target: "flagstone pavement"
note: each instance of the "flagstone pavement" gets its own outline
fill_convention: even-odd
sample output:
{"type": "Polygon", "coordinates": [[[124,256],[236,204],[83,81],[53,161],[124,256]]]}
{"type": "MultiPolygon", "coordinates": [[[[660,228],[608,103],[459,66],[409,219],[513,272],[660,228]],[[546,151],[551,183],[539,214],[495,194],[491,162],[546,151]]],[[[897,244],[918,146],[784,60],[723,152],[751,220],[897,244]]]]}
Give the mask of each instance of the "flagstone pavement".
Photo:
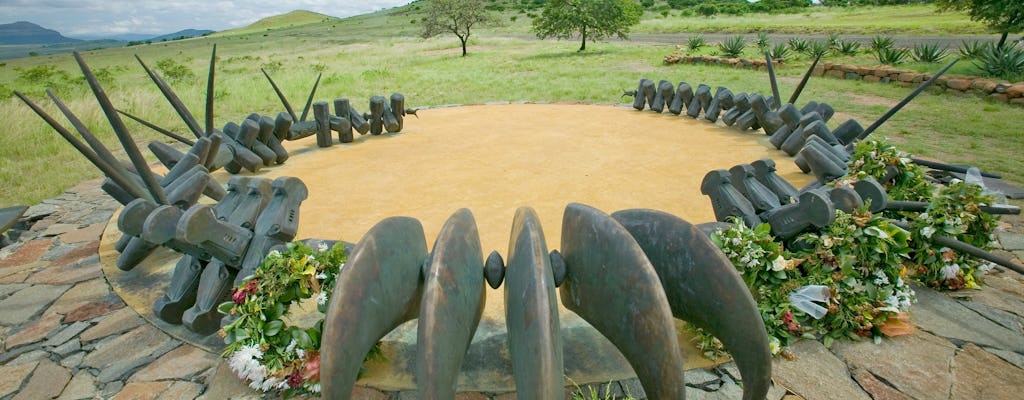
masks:
{"type": "MultiPolygon", "coordinates": [[[[118,204],[99,190],[99,181],[87,181],[61,195],[31,207],[22,220],[16,241],[0,250],[0,399],[228,399],[264,398],[237,380],[218,356],[173,338],[145,321],[113,292],[102,272],[98,255],[100,236],[118,204]]],[[[1024,388],[1024,276],[998,268],[985,277],[985,288],[957,293],[943,293],[917,287],[918,302],[910,310],[916,333],[881,341],[837,342],[830,349],[815,341],[802,341],[793,347],[797,360],[775,360],[771,399],[1020,399],[1024,388]]],[[[687,371],[688,399],[740,399],[740,376],[732,363],[708,370],[687,371]]],[[[999,235],[1003,255],[1024,260],[1024,218],[1017,216],[1004,217],[1003,231],[999,235]]],[[[582,387],[596,390],[599,396],[645,398],[636,379],[582,387]]],[[[354,399],[414,399],[415,392],[386,392],[357,387],[354,399]]],[[[459,399],[515,399],[515,393],[459,393],[459,399]]]]}

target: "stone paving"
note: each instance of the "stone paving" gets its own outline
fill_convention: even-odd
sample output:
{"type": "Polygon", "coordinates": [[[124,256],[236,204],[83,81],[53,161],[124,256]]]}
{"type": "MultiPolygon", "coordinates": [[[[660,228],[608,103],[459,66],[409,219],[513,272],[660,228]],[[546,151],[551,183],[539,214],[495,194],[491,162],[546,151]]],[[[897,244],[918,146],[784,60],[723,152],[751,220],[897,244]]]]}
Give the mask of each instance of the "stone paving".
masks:
{"type": "MultiPolygon", "coordinates": [[[[59,196],[31,207],[16,228],[13,244],[0,249],[0,399],[238,399],[264,398],[238,381],[218,356],[173,338],[146,322],[114,293],[102,273],[98,253],[100,235],[118,204],[99,190],[99,181],[87,181],[59,196]]],[[[913,323],[919,328],[912,334],[881,341],[837,342],[830,349],[815,341],[802,341],[794,346],[795,360],[776,359],[770,399],[1017,399],[1024,389],[1024,276],[998,269],[986,276],[984,289],[948,294],[917,286],[918,303],[910,309],[913,323]]],[[[687,399],[737,399],[742,392],[740,376],[731,362],[709,370],[688,370],[687,399]]],[[[1003,231],[999,235],[1005,255],[1024,260],[1024,217],[1004,217],[1003,231]]],[[[600,398],[645,398],[637,380],[584,385],[582,391],[595,391],[600,398]]],[[[415,399],[415,392],[387,392],[357,387],[355,399],[415,399]]],[[[515,399],[515,393],[459,393],[458,399],[515,399]]]]}

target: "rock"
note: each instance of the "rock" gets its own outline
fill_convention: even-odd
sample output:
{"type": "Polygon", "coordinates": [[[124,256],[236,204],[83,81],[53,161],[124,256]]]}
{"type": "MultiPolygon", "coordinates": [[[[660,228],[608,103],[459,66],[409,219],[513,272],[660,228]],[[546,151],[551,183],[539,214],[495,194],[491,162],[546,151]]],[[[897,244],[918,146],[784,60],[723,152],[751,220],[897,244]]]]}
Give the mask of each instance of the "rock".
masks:
{"type": "Polygon", "coordinates": [[[19,390],[22,384],[29,376],[37,366],[38,362],[18,365],[8,365],[0,366],[0,398],[4,398],[9,395],[19,390]]]}
{"type": "Polygon", "coordinates": [[[48,266],[48,262],[38,261],[25,264],[7,267],[5,268],[0,268],[0,284],[15,284],[24,282],[32,273],[48,266]]]}
{"type": "Polygon", "coordinates": [[[1024,391],[1024,382],[1019,378],[1024,375],[1024,369],[1012,365],[972,344],[966,344],[953,360],[952,369],[956,378],[953,384],[951,399],[1004,399],[1019,398],[1024,391]]]}
{"type": "Polygon", "coordinates": [[[66,369],[48,360],[44,360],[39,363],[28,382],[11,400],[27,400],[50,399],[58,396],[62,391],[71,378],[70,372],[66,369]]]}
{"type": "Polygon", "coordinates": [[[39,236],[45,237],[49,237],[61,235],[78,229],[78,226],[71,224],[56,223],[49,226],[39,236]]]}
{"type": "Polygon", "coordinates": [[[1024,234],[1011,232],[999,232],[997,235],[1001,249],[1012,251],[1017,250],[1024,250],[1024,234]]]}
{"type": "Polygon", "coordinates": [[[101,383],[107,383],[116,380],[121,380],[133,371],[141,367],[150,363],[157,358],[174,348],[180,345],[180,342],[171,340],[159,347],[155,348],[147,355],[137,358],[131,358],[118,360],[108,365],[101,370],[97,377],[97,381],[101,383]]]}
{"type": "Polygon", "coordinates": [[[53,353],[63,358],[64,357],[81,349],[81,343],[79,339],[75,338],[67,341],[63,344],[57,347],[50,350],[53,353]]]}
{"type": "Polygon", "coordinates": [[[75,369],[79,367],[86,353],[84,352],[78,352],[64,358],[60,361],[60,364],[65,367],[71,369],[75,369]]]}
{"type": "MultiPolygon", "coordinates": [[[[695,387],[687,386],[685,390],[686,398],[692,400],[719,400],[736,399],[742,397],[742,388],[727,375],[722,378],[723,383],[717,390],[711,391],[706,391],[695,387]]],[[[604,397],[597,397],[603,399],[604,397]]]]}
{"type": "Polygon", "coordinates": [[[685,371],[685,377],[686,385],[689,386],[704,390],[716,390],[722,383],[722,379],[719,375],[701,368],[694,369],[685,371]]]}
{"type": "Polygon", "coordinates": [[[169,352],[134,374],[127,382],[151,381],[175,379],[180,380],[187,380],[196,375],[201,374],[219,362],[219,357],[194,346],[185,344],[169,352]]]}
{"type": "Polygon", "coordinates": [[[987,97],[993,100],[1003,102],[1007,102],[1009,99],[1007,95],[1003,93],[992,93],[987,97]]]}
{"type": "Polygon", "coordinates": [[[934,290],[918,285],[912,285],[917,294],[918,302],[911,311],[911,316],[913,320],[919,327],[939,336],[949,339],[955,339],[991,347],[1024,353],[1024,336],[995,323],[947,296],[934,290]]]}
{"type": "Polygon", "coordinates": [[[70,231],[60,236],[61,243],[79,243],[95,241],[99,240],[106,226],[106,223],[95,223],[86,227],[70,231]]]}
{"type": "Polygon", "coordinates": [[[987,351],[1020,368],[1024,368],[1024,355],[1019,354],[1014,352],[999,349],[987,348],[983,348],[987,351]]]}
{"type": "Polygon", "coordinates": [[[83,361],[83,365],[102,370],[119,361],[126,360],[135,360],[145,358],[172,341],[169,336],[150,325],[145,324],[116,338],[99,344],[94,351],[87,355],[83,361]]]}
{"type": "MultiPolygon", "coordinates": [[[[953,378],[949,366],[956,348],[944,339],[919,330],[912,334],[887,339],[876,345],[869,341],[836,343],[833,348],[833,352],[854,370],[866,370],[899,391],[916,399],[947,399],[953,378]]],[[[919,300],[919,305],[926,300],[919,300]]]]}
{"type": "Polygon", "coordinates": [[[173,382],[163,381],[165,382],[139,382],[126,384],[121,391],[111,398],[111,400],[151,400],[160,399],[163,392],[170,388],[173,382]]]}
{"type": "Polygon", "coordinates": [[[37,362],[41,360],[48,359],[49,355],[50,354],[45,351],[36,348],[32,350],[25,352],[7,363],[7,365],[15,365],[28,364],[37,362]]]}
{"type": "Polygon", "coordinates": [[[69,400],[90,399],[98,397],[99,394],[96,386],[94,377],[86,371],[82,370],[77,373],[66,386],[61,394],[57,399],[60,400],[69,400]]]}
{"type": "Polygon", "coordinates": [[[90,242],[82,244],[73,244],[77,247],[55,259],[51,262],[55,265],[62,265],[75,263],[87,257],[94,256],[98,254],[100,241],[95,240],[90,242]]]}
{"type": "Polygon", "coordinates": [[[874,400],[911,400],[911,397],[905,395],[894,388],[883,382],[866,370],[863,370],[853,375],[854,379],[865,391],[869,393],[874,400]]]}
{"type": "Polygon", "coordinates": [[[17,251],[0,261],[0,271],[8,267],[26,264],[38,261],[41,256],[51,247],[53,241],[46,239],[41,240],[34,240],[24,244],[17,251]]]}
{"type": "Polygon", "coordinates": [[[21,290],[11,295],[7,298],[0,302],[0,324],[7,325],[19,325],[27,322],[50,304],[68,290],[69,286],[35,285],[21,290]]]}
{"type": "Polygon", "coordinates": [[[971,301],[960,301],[961,304],[990,320],[1006,328],[1019,334],[1024,334],[1024,318],[1005,311],[1001,310],[982,304],[971,301]]]}
{"type": "Polygon", "coordinates": [[[123,308],[125,305],[116,294],[111,293],[101,301],[85,304],[69,313],[65,317],[65,322],[72,322],[91,319],[111,312],[123,308]]]}
{"type": "Polygon", "coordinates": [[[160,400],[193,400],[201,393],[204,388],[202,385],[185,381],[173,381],[172,385],[160,395],[160,400]]]}
{"type": "Polygon", "coordinates": [[[219,363],[214,372],[207,380],[207,391],[198,399],[212,400],[216,400],[232,398],[239,398],[257,395],[255,391],[250,388],[230,370],[227,363],[219,363]]]}
{"type": "Polygon", "coordinates": [[[798,358],[794,362],[776,358],[773,363],[773,377],[776,382],[805,398],[814,399],[855,399],[870,400],[869,396],[859,388],[851,378],[847,366],[820,343],[812,340],[801,340],[791,346],[791,350],[798,358]]]}
{"type": "Polygon", "coordinates": [[[1017,98],[1012,98],[1007,101],[1011,104],[1020,105],[1024,105],[1024,97],[1019,97],[1017,98]]]}
{"type": "Polygon", "coordinates": [[[882,78],[875,75],[870,75],[868,76],[864,76],[864,80],[868,82],[880,82],[882,78]]]}
{"type": "Polygon", "coordinates": [[[1024,97],[1024,83],[1017,83],[1010,86],[1006,89],[1006,94],[1011,98],[1024,97]]]}
{"type": "Polygon", "coordinates": [[[952,89],[960,91],[965,91],[971,88],[972,81],[967,79],[949,79],[947,82],[947,86],[952,89]]]}
{"type": "Polygon", "coordinates": [[[997,84],[993,81],[989,79],[979,78],[973,80],[971,84],[971,88],[975,90],[979,91],[985,94],[991,93],[995,91],[997,84]]]}
{"type": "Polygon", "coordinates": [[[41,341],[53,332],[60,326],[61,318],[60,314],[50,313],[46,313],[43,317],[28,325],[20,331],[9,336],[5,342],[5,349],[8,350],[21,346],[41,341]]]}
{"type": "Polygon", "coordinates": [[[98,256],[94,256],[85,259],[80,263],[65,265],[54,265],[34,274],[25,281],[29,283],[53,285],[60,285],[73,284],[84,281],[101,277],[102,273],[101,266],[98,262],[98,256]]]}
{"type": "Polygon", "coordinates": [[[98,278],[78,283],[57,299],[47,311],[65,314],[80,307],[84,304],[101,300],[108,295],[112,293],[106,281],[102,278],[98,278]]]}
{"type": "Polygon", "coordinates": [[[79,334],[90,326],[89,322],[80,321],[67,326],[49,338],[43,345],[46,346],[58,346],[79,335],[79,334]]]}
{"type": "Polygon", "coordinates": [[[0,298],[4,298],[13,293],[23,289],[31,285],[22,283],[15,283],[13,284],[0,284],[0,298]]]}
{"type": "Polygon", "coordinates": [[[88,342],[115,334],[130,330],[142,324],[143,320],[131,308],[121,308],[121,309],[109,315],[103,319],[94,326],[85,331],[80,335],[80,339],[84,342],[88,342]]]}
{"type": "Polygon", "coordinates": [[[58,211],[57,207],[53,205],[44,203],[40,203],[32,206],[28,208],[22,217],[31,220],[42,218],[50,215],[58,211]]]}
{"type": "Polygon", "coordinates": [[[101,386],[101,390],[100,397],[105,399],[109,399],[115,395],[122,390],[125,386],[123,382],[118,381],[112,382],[105,385],[101,386]]]}
{"type": "Polygon", "coordinates": [[[849,80],[859,80],[863,79],[863,76],[857,73],[853,72],[849,72],[844,74],[844,79],[849,80]]]}

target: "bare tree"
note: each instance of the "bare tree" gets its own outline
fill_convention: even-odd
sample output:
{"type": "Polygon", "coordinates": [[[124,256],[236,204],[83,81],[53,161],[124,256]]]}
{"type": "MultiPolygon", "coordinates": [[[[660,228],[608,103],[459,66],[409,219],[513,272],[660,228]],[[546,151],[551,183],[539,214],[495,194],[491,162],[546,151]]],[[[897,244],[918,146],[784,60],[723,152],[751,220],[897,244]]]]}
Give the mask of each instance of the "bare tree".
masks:
{"type": "Polygon", "coordinates": [[[421,35],[425,39],[445,33],[453,33],[460,39],[462,47],[462,57],[467,55],[467,43],[471,34],[471,29],[475,26],[484,26],[496,22],[496,19],[485,9],[483,0],[429,0],[430,6],[428,13],[423,22],[423,31],[421,35]]]}

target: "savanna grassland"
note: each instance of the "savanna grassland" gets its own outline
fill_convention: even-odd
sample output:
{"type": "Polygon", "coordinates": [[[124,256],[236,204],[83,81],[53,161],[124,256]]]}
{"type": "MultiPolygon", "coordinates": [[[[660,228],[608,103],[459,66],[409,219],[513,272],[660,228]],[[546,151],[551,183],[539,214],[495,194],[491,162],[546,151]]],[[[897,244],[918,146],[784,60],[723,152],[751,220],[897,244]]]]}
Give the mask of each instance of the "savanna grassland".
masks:
{"type": "MultiPolygon", "coordinates": [[[[617,41],[596,43],[580,53],[575,41],[541,41],[529,38],[529,16],[510,9],[500,13],[503,26],[474,31],[467,57],[460,57],[459,41],[452,35],[425,40],[418,37],[423,10],[415,4],[342,20],[305,13],[293,13],[247,27],[194,39],[85,52],[83,56],[99,77],[115,106],[187,136],[191,135],[132,56],[137,55],[152,67],[162,63],[174,90],[201,120],[211,45],[217,44],[216,126],[241,119],[251,112],[273,115],[283,109],[259,68],[267,69],[296,107],[301,107],[317,74],[324,73],[316,100],[349,97],[360,111],[366,111],[365,99],[375,94],[405,93],[408,106],[509,101],[556,101],[620,103],[622,90],[632,88],[641,77],[730,87],[733,91],[771,93],[765,72],[712,66],[662,65],[662,58],[676,46],[617,41]]],[[[5,60],[0,68],[0,124],[7,129],[0,138],[0,206],[31,204],[56,194],[82,180],[101,174],[17,99],[8,95],[13,88],[22,91],[55,115],[60,114],[43,94],[49,85],[110,147],[117,147],[113,133],[84,83],[71,54],[5,60]]],[[[1003,175],[1011,182],[1024,185],[1024,134],[1024,113],[1020,107],[973,98],[924,93],[876,133],[913,153],[954,163],[972,164],[1003,175]]],[[[984,29],[961,14],[936,14],[919,6],[863,9],[855,20],[838,14],[835,20],[863,22],[839,23],[832,20],[789,15],[698,18],[646,13],[636,32],[694,32],[693,28],[719,32],[747,32],[751,29],[777,30],[771,32],[870,32],[896,12],[916,15],[895,18],[893,34],[925,34],[921,28],[941,23],[952,31],[979,35],[984,29]]],[[[912,90],[898,86],[820,78],[812,79],[800,100],[828,101],[839,113],[830,126],[853,117],[866,126],[912,90]]],[[[797,56],[778,68],[783,96],[792,91],[809,62],[797,56]]],[[[129,120],[127,126],[140,144],[165,138],[129,120]]],[[[854,12],[841,9],[829,11],[828,15],[854,12]]],[[[642,134],[643,126],[622,134],[642,134]]]]}

